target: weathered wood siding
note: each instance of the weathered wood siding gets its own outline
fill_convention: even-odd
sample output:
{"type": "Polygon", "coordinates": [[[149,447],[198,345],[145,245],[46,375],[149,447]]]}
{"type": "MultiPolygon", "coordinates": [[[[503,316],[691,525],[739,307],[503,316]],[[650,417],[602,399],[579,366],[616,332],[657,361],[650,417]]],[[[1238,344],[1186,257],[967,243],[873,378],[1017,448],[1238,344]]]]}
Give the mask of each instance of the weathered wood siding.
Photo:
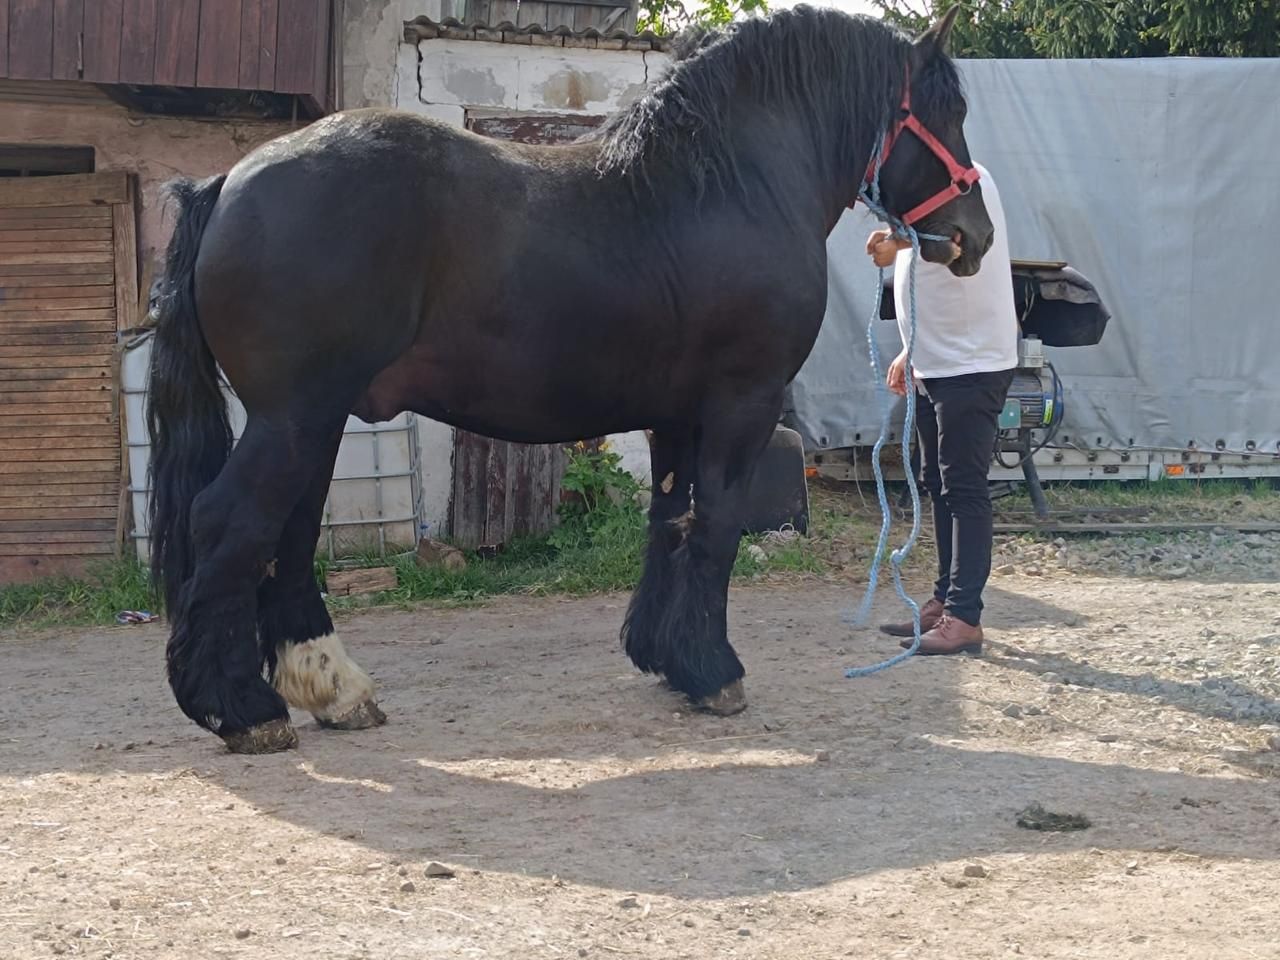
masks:
{"type": "Polygon", "coordinates": [[[123,538],[121,432],[114,382],[116,330],[133,323],[138,301],[134,198],[130,179],[119,173],[0,180],[0,583],[25,580],[52,573],[79,571],[88,561],[115,553],[123,538]]]}
{"type": "Polygon", "coordinates": [[[256,90],[304,96],[317,107],[329,106],[330,54],[334,0],[0,0],[0,79],[49,80],[82,80],[95,83],[256,90]]]}

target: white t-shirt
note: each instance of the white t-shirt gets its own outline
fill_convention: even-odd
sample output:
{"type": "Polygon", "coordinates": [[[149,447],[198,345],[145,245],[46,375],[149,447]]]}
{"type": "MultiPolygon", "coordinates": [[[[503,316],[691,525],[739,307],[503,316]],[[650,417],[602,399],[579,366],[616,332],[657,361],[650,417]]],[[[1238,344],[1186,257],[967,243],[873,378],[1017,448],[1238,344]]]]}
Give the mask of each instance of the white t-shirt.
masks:
{"type": "MultiPolygon", "coordinates": [[[[916,267],[916,304],[917,330],[912,364],[917,378],[937,378],[1011,369],[1017,365],[1017,318],[1014,300],[1006,224],[998,189],[986,168],[974,163],[980,174],[982,196],[994,229],[993,243],[975,276],[957,277],[945,266],[921,260],[916,267]]],[[[894,270],[894,290],[896,315],[903,344],[908,342],[910,317],[908,277],[914,251],[909,248],[898,253],[894,270]]]]}

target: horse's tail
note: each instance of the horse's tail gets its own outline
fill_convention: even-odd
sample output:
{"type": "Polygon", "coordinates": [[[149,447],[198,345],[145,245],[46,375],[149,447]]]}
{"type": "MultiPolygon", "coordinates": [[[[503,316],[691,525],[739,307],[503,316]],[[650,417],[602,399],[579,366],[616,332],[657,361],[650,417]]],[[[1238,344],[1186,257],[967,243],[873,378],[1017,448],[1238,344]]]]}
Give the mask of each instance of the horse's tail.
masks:
{"type": "Polygon", "coordinates": [[[233,438],[215,359],[202,334],[196,312],[194,273],[201,240],[226,178],[221,175],[199,182],[183,178],[168,187],[178,206],[177,224],[168,248],[151,355],[147,414],[150,442],[150,491],[149,526],[152,581],[160,590],[170,617],[176,616],[181,588],[192,574],[190,511],[196,495],[215,479],[229,457],[233,438]]]}

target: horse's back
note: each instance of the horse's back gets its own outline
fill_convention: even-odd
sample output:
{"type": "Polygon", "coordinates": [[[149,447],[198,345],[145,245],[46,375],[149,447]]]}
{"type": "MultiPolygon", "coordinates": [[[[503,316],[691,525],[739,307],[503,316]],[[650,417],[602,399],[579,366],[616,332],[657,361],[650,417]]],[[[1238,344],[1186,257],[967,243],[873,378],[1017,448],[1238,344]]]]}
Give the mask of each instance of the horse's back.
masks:
{"type": "Polygon", "coordinates": [[[427,119],[392,111],[363,110],[334,115],[260,146],[231,169],[205,231],[196,267],[197,308],[207,341],[236,387],[253,393],[256,384],[289,376],[277,366],[267,370],[263,357],[278,358],[286,347],[313,356],[341,356],[357,370],[378,370],[411,343],[431,276],[446,268],[450,223],[465,214],[465,201],[454,191],[439,188],[456,170],[500,164],[479,139],[427,119]]]}

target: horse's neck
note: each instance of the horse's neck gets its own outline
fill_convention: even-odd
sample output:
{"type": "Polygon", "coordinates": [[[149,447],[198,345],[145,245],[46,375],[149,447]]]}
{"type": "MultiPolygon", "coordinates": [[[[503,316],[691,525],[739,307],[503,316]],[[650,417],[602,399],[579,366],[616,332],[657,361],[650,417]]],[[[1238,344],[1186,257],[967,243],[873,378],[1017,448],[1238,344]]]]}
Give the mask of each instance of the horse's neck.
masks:
{"type": "Polygon", "coordinates": [[[873,148],[876,134],[874,130],[857,131],[846,148],[839,145],[842,139],[811,128],[812,123],[839,123],[841,118],[812,118],[809,112],[782,104],[761,108],[758,104],[743,103],[731,105],[736,115],[746,117],[735,139],[738,166],[750,179],[748,191],[761,192],[787,216],[803,211],[819,211],[828,233],[842,213],[854,200],[873,148]]]}

